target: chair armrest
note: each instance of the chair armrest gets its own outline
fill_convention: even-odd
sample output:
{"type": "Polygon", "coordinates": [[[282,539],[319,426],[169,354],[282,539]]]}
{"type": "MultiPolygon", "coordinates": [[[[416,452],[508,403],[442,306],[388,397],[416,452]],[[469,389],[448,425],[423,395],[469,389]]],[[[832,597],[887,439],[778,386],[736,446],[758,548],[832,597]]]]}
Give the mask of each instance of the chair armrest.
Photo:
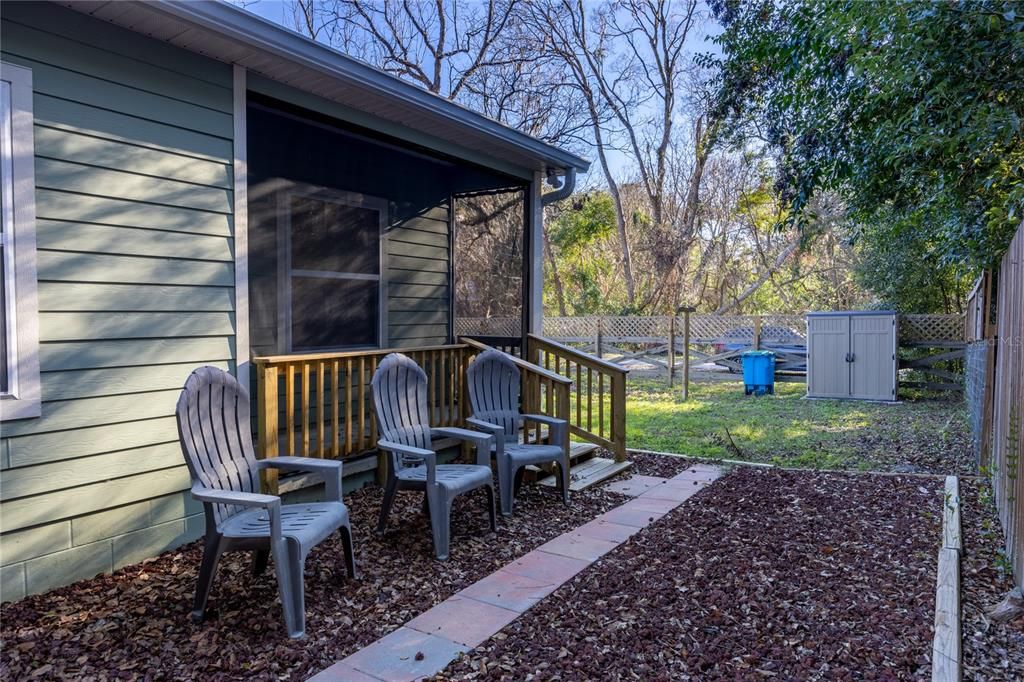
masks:
{"type": "Polygon", "coordinates": [[[280,506],[280,497],[272,495],[207,488],[195,486],[190,490],[194,498],[203,502],[225,504],[246,507],[270,508],[275,505],[280,506]]]}
{"type": "Polygon", "coordinates": [[[308,471],[319,474],[323,477],[325,484],[325,497],[330,501],[342,502],[342,475],[343,465],[341,461],[320,459],[307,457],[284,456],[258,460],[257,465],[260,470],[270,468],[294,471],[308,471]]]}
{"type": "Polygon", "coordinates": [[[505,432],[503,427],[473,416],[466,418],[466,423],[476,428],[489,433],[495,438],[495,451],[499,454],[504,452],[505,444],[505,432]]]}
{"type": "Polygon", "coordinates": [[[464,441],[473,443],[476,447],[476,464],[484,466],[489,466],[491,445],[494,441],[494,436],[490,434],[454,427],[440,427],[431,429],[432,435],[451,437],[464,441]]]}
{"type": "Polygon", "coordinates": [[[564,445],[568,431],[568,424],[566,420],[547,415],[537,414],[522,414],[521,417],[524,421],[531,421],[548,425],[550,430],[549,433],[549,440],[560,445],[564,445]]]}
{"type": "Polygon", "coordinates": [[[267,509],[270,522],[271,536],[272,542],[280,542],[282,537],[281,502],[279,497],[271,495],[205,488],[197,485],[190,489],[194,498],[205,503],[214,503],[267,509]]]}
{"type": "Polygon", "coordinates": [[[379,440],[377,444],[378,448],[395,454],[402,455],[415,459],[423,460],[427,468],[427,485],[433,485],[436,480],[436,454],[434,451],[384,440],[379,440]]]}

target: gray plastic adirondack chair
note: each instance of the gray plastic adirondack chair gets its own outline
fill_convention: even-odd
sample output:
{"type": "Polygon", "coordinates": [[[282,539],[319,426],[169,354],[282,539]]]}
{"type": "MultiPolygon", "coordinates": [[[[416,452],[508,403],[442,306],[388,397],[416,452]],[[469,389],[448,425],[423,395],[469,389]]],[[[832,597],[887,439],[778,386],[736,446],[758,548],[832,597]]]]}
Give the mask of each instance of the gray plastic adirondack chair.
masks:
{"type": "Polygon", "coordinates": [[[348,510],[342,501],[342,462],[299,457],[279,457],[266,460],[256,460],[250,432],[250,400],[247,391],[229,374],[214,367],[202,367],[191,373],[178,400],[176,412],[181,446],[192,480],[192,496],[203,502],[206,524],[205,542],[192,615],[193,620],[201,623],[221,553],[239,550],[255,551],[253,570],[257,574],[266,569],[268,555],[272,553],[288,635],[293,638],[304,636],[304,560],[310,549],[340,529],[348,575],[357,576],[348,510]],[[282,505],[279,497],[260,493],[259,471],[270,468],[307,471],[323,475],[327,502],[282,505]]]}
{"type": "Polygon", "coordinates": [[[528,465],[556,463],[559,469],[561,490],[565,504],[569,504],[569,483],[570,471],[566,421],[545,415],[520,414],[520,371],[511,358],[498,350],[487,350],[476,357],[470,364],[467,370],[470,399],[473,413],[466,423],[495,436],[494,452],[497,464],[502,513],[507,516],[512,514],[514,496],[521,482],[522,468],[528,465]],[[518,442],[520,429],[524,420],[546,424],[549,429],[549,444],[528,444],[518,442]]]}
{"type": "Polygon", "coordinates": [[[491,436],[467,429],[430,427],[427,403],[427,375],[413,360],[399,353],[391,353],[381,362],[372,379],[371,384],[379,433],[378,448],[390,454],[387,479],[377,532],[383,533],[396,493],[401,490],[423,491],[429,515],[435,552],[438,560],[446,560],[449,554],[451,505],[456,496],[482,487],[486,489],[491,530],[496,530],[494,490],[490,462],[491,436]],[[476,464],[437,464],[435,451],[431,449],[432,438],[451,437],[476,445],[476,464]]]}

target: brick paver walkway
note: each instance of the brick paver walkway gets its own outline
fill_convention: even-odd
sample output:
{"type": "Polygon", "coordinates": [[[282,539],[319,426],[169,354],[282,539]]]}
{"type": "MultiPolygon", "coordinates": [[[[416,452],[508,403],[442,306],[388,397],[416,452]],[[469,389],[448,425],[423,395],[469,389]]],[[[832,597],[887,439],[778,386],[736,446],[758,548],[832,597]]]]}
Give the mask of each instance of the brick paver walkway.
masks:
{"type": "Polygon", "coordinates": [[[544,544],[423,613],[396,630],[311,678],[313,682],[346,681],[401,682],[420,679],[441,671],[454,659],[485,641],[545,597],[634,534],[668,513],[721,475],[720,468],[709,465],[695,465],[671,479],[640,475],[605,485],[608,489],[634,498],[583,525],[544,544]]]}

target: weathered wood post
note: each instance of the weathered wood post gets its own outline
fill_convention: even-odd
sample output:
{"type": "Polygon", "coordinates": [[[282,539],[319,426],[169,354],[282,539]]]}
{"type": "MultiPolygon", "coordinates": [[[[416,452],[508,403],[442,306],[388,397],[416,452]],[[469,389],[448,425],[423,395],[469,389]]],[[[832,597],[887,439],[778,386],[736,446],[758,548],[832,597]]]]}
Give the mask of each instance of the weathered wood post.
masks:
{"type": "Polygon", "coordinates": [[[683,320],[684,355],[683,374],[683,385],[682,398],[684,401],[688,400],[689,384],[690,358],[690,313],[696,310],[692,307],[687,307],[682,309],[684,315],[683,320]]]}
{"type": "Polygon", "coordinates": [[[595,354],[598,359],[602,358],[603,346],[603,317],[598,317],[598,321],[595,354]]]}
{"type": "Polygon", "coordinates": [[[762,315],[757,315],[754,320],[753,335],[752,346],[753,350],[760,350],[760,345],[762,322],[762,315]]]}
{"type": "Polygon", "coordinates": [[[675,364],[675,351],[676,329],[676,318],[674,314],[670,317],[667,356],[668,382],[670,388],[674,385],[675,364]]]}

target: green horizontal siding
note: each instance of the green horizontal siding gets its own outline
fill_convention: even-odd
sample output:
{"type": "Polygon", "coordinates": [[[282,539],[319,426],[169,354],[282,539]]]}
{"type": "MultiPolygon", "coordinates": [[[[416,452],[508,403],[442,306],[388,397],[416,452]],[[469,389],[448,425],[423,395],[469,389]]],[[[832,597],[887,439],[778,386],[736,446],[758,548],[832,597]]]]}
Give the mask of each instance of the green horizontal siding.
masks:
{"type": "Polygon", "coordinates": [[[388,289],[388,345],[393,347],[443,344],[449,340],[450,297],[449,276],[452,261],[449,245],[448,205],[446,203],[426,212],[404,219],[388,232],[388,256],[387,267],[388,289]]]}
{"type": "Polygon", "coordinates": [[[50,3],[5,4],[0,34],[1,58],[33,70],[42,418],[5,423],[0,448],[0,538],[5,577],[30,592],[65,584],[91,570],[108,570],[196,536],[198,507],[186,499],[189,480],[177,440],[174,410],[179,390],[192,369],[205,363],[232,371],[235,367],[234,258],[232,211],[232,68],[50,3]]]}

